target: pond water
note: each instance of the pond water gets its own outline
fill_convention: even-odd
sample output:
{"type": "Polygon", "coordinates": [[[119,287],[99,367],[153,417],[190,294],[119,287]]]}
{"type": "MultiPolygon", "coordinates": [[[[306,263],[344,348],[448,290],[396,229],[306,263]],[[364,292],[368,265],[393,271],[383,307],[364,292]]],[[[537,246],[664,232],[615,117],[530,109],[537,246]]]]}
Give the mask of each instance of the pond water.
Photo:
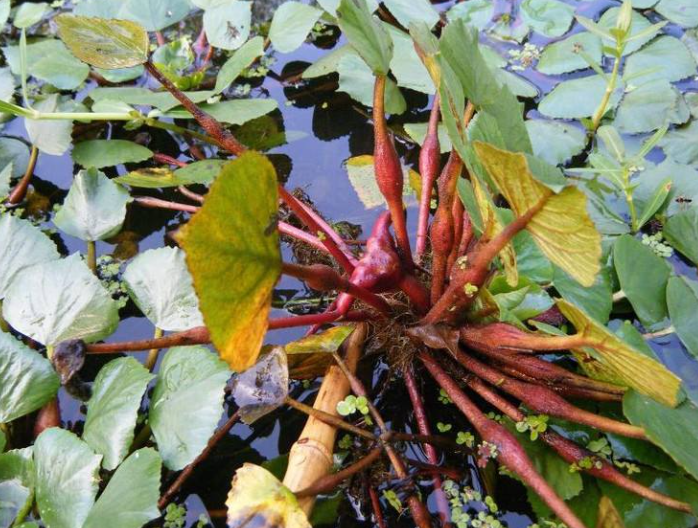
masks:
{"type": "MultiPolygon", "coordinates": [[[[373,153],[372,128],[365,109],[345,95],[335,91],[336,84],[333,78],[295,85],[283,80],[295,77],[306,66],[328,52],[308,42],[293,54],[277,55],[270,74],[252,88],[253,97],[271,98],[279,102],[279,109],[272,114],[277,124],[293,140],[270,151],[278,166],[286,168],[287,188],[301,188],[311,196],[317,209],[329,219],[346,221],[361,227],[365,235],[381,210],[365,208],[348,179],[343,163],[349,157],[373,153]]],[[[288,452],[305,422],[304,416],[288,409],[267,416],[250,427],[239,423],[196,471],[177,497],[188,507],[187,521],[192,524],[204,513],[217,528],[224,526],[224,503],[233,473],[243,461],[261,463],[288,452]]],[[[172,243],[168,234],[186,218],[186,214],[132,207],[118,243],[97,242],[97,254],[130,253],[156,247],[172,243]]],[[[396,430],[416,431],[410,412],[405,409],[406,394],[400,381],[391,383],[393,374],[385,363],[373,355],[361,364],[361,376],[377,397],[376,401],[384,417],[390,420],[396,430]]],[[[37,167],[35,183],[37,191],[54,203],[62,202],[75,170],[70,155],[58,157],[41,154],[37,167]]],[[[652,340],[652,346],[664,362],[685,381],[689,391],[698,401],[698,364],[694,362],[674,335],[652,340]]],[[[500,518],[511,528],[523,528],[530,524],[525,490],[511,479],[499,479],[495,493],[499,505],[506,513],[500,518]]],[[[361,490],[357,487],[340,504],[335,527],[374,526],[365,516],[369,510],[353,495],[360,496],[361,490]]],[[[109,342],[152,337],[153,326],[131,305],[127,309],[132,316],[124,318],[109,342]]],[[[405,91],[409,110],[392,123],[426,121],[431,102],[424,94],[405,91]]],[[[80,430],[84,409],[80,402],[62,392],[60,400],[63,422],[69,428],[80,430]]],[[[458,430],[468,430],[468,425],[437,404],[435,388],[427,384],[425,393],[435,423],[441,416],[458,430]]],[[[294,279],[283,278],[277,288],[276,306],[310,294],[294,279]]],[[[149,129],[151,149],[179,156],[178,145],[164,132],[149,129]]],[[[520,73],[546,94],[554,86],[553,80],[530,69],[520,73]]],[[[611,0],[585,2],[578,12],[591,18],[617,3],[611,0]]],[[[269,332],[268,343],[280,343],[303,336],[305,328],[269,332]]],[[[404,164],[416,167],[417,150],[409,142],[399,141],[398,145],[404,164]]],[[[479,476],[471,460],[469,474],[461,476],[479,490],[492,480],[492,475],[479,476]]],[[[62,235],[61,239],[66,253],[85,250],[83,241],[62,235]]],[[[299,399],[311,402],[317,384],[306,388],[297,383],[292,393],[299,399]]],[[[385,507],[390,526],[411,526],[408,516],[399,516],[389,507],[385,507]]],[[[97,372],[104,360],[90,357],[85,370],[87,380],[97,372]]],[[[22,123],[18,119],[5,130],[9,135],[26,136],[22,123]]],[[[680,271],[695,277],[695,269],[676,257],[673,262],[680,271]]],[[[413,448],[407,451],[407,457],[425,462],[426,458],[420,450],[413,448]]],[[[255,5],[268,12],[279,2],[256,1],[255,5]]],[[[551,41],[535,35],[531,43],[541,46],[551,41]]],[[[409,228],[414,234],[416,214],[409,214],[409,228]]],[[[176,199],[176,191],[150,194],[176,199]]],[[[680,86],[685,90],[695,90],[695,80],[680,86]]],[[[440,10],[448,9],[455,1],[436,4],[440,10]]],[[[501,1],[496,9],[506,9],[509,2],[501,1]]],[[[514,45],[501,43],[497,45],[504,51],[514,45]]],[[[452,455],[446,455],[444,463],[448,466],[452,455]]],[[[576,0],[566,0],[570,5],[579,6],[576,0]]],[[[124,133],[115,128],[113,138],[124,133]]],[[[399,491],[398,483],[387,484],[399,491]]],[[[415,203],[413,199],[407,203],[414,210],[415,203]]],[[[423,490],[431,490],[425,479],[423,490]]],[[[146,353],[135,356],[144,359],[146,353]]]]}

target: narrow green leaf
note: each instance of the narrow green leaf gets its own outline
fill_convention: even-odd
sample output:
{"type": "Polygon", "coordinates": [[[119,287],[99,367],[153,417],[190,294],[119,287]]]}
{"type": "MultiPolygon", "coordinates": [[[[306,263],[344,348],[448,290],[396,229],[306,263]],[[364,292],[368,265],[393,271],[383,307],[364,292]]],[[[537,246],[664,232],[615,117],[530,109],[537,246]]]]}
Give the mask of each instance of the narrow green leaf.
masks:
{"type": "Polygon", "coordinates": [[[359,54],[375,74],[384,76],[388,74],[392,55],[392,42],[389,36],[380,23],[373,16],[365,0],[342,0],[337,10],[337,19],[340,29],[351,45],[359,54]]]}
{"type": "Polygon", "coordinates": [[[638,223],[638,227],[641,227],[652,219],[652,218],[662,206],[666,200],[672,187],[672,182],[670,178],[667,178],[659,184],[650,199],[645,205],[639,217],[638,223]]]}
{"type": "Polygon", "coordinates": [[[694,206],[685,211],[681,211],[671,216],[664,225],[663,233],[668,242],[678,251],[694,263],[698,265],[698,209],[694,206]]]}
{"type": "Polygon", "coordinates": [[[76,145],[72,153],[74,161],[86,168],[101,168],[113,166],[126,163],[135,163],[147,160],[152,157],[153,152],[149,149],[131,141],[114,139],[112,140],[90,140],[81,142],[76,145]]]}
{"type": "Polygon", "coordinates": [[[221,67],[217,75],[214,91],[219,93],[227,89],[239,76],[243,71],[253,63],[256,59],[264,54],[264,39],[260,36],[256,36],[248,41],[235,52],[221,67]]]}
{"type": "Polygon", "coordinates": [[[295,50],[303,44],[311,30],[322,14],[321,10],[311,6],[295,1],[288,1],[281,4],[275,12],[272,21],[269,31],[269,37],[275,49],[282,53],[289,53],[295,50]]]}
{"type": "Polygon", "coordinates": [[[667,294],[667,304],[672,323],[681,341],[692,355],[698,358],[698,334],[696,330],[698,323],[698,283],[685,277],[673,277],[668,281],[667,294]]]}

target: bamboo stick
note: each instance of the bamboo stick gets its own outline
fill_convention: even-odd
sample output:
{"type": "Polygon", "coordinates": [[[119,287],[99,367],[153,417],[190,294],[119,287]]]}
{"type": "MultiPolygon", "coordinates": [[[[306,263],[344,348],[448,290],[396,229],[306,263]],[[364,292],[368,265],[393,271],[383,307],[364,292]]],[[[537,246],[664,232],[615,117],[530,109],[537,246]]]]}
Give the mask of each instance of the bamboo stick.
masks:
{"type": "MultiPolygon", "coordinates": [[[[337,432],[336,428],[310,416],[299,438],[290,450],[288,466],[283,482],[286,487],[295,492],[305,489],[330,473],[333,461],[333,451],[337,432]]],[[[338,366],[333,365],[328,368],[314,404],[314,408],[330,414],[337,415],[336,407],[350,392],[349,382],[338,366]]],[[[358,323],[356,328],[343,345],[346,363],[355,371],[367,332],[366,323],[358,323]]],[[[315,496],[298,498],[299,506],[309,515],[315,503],[315,496]]]]}

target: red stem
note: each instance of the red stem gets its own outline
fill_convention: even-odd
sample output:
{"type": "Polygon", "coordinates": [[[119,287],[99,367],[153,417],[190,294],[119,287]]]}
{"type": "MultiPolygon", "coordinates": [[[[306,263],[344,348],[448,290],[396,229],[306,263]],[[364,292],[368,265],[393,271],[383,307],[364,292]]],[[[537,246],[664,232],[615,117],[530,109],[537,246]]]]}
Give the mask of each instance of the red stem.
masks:
{"type": "Polygon", "coordinates": [[[154,153],[152,157],[154,161],[158,163],[176,166],[180,168],[186,167],[189,164],[185,162],[163,153],[154,153]]]}
{"type": "Polygon", "coordinates": [[[438,133],[439,115],[439,99],[438,94],[434,100],[430,115],[427,132],[420,152],[419,167],[421,178],[421,189],[417,235],[416,252],[416,258],[419,262],[426,249],[429,218],[431,200],[434,183],[437,177],[440,163],[440,147],[438,133]]]}
{"type": "Polygon", "coordinates": [[[139,351],[200,344],[211,344],[210,336],[207,327],[201,326],[184,331],[171,334],[158,338],[122,342],[86,344],[86,352],[93,354],[107,354],[139,351]]]}
{"type": "Polygon", "coordinates": [[[539,495],[557,516],[570,528],[586,528],[583,524],[536,470],[522,447],[513,435],[503,426],[487,418],[472,401],[465,394],[456,383],[437,363],[432,357],[425,353],[420,353],[420,358],[439,386],[443,388],[453,402],[472,424],[484,441],[494,444],[498,447],[498,452],[497,460],[520,478],[539,495]]]}
{"type": "MultiPolygon", "coordinates": [[[[413,408],[415,420],[420,434],[425,435],[432,435],[431,431],[421,395],[418,388],[414,374],[411,368],[404,369],[404,379],[413,408]]],[[[451,526],[448,512],[450,511],[448,500],[442,488],[442,482],[439,474],[434,474],[433,481],[438,512],[444,527],[451,526]]],[[[424,450],[429,462],[435,466],[439,464],[439,458],[435,448],[432,444],[424,444],[424,450]]]]}
{"type": "Polygon", "coordinates": [[[268,329],[271,330],[321,324],[326,324],[338,321],[363,321],[373,319],[369,313],[361,311],[351,311],[343,315],[337,312],[329,312],[296,316],[273,318],[269,320],[268,329]]]}
{"type": "Polygon", "coordinates": [[[32,146],[29,160],[27,168],[21,180],[17,184],[10,194],[6,202],[11,205],[16,205],[24,200],[31,180],[33,176],[39,154],[38,147],[32,146]]]}
{"type": "Polygon", "coordinates": [[[286,235],[303,242],[322,252],[329,254],[327,247],[322,242],[319,238],[308,233],[289,224],[280,221],[277,225],[280,234],[286,235]]]}
{"type": "Polygon", "coordinates": [[[402,167],[391,135],[388,130],[385,118],[384,106],[386,77],[382,75],[377,75],[374,87],[373,108],[374,134],[374,167],[376,180],[379,188],[386,200],[396,235],[397,243],[402,259],[410,270],[413,266],[413,262],[403,206],[403,176],[402,167]]]}
{"type": "Polygon", "coordinates": [[[366,477],[366,487],[368,491],[371,502],[372,508],[375,521],[379,528],[388,528],[386,524],[381,510],[381,506],[379,498],[377,493],[374,487],[370,483],[368,477],[366,477]]]}
{"type": "Polygon", "coordinates": [[[335,242],[330,233],[325,230],[307,211],[301,202],[280,185],[278,187],[279,194],[282,200],[305,225],[313,232],[325,236],[321,240],[323,244],[329,252],[346,272],[350,275],[354,270],[355,266],[348,256],[343,252],[335,242]]]}
{"type": "Polygon", "coordinates": [[[137,196],[133,198],[133,202],[145,207],[152,208],[157,208],[192,213],[192,214],[198,212],[200,208],[199,206],[190,205],[158,199],[159,198],[137,196]]]}

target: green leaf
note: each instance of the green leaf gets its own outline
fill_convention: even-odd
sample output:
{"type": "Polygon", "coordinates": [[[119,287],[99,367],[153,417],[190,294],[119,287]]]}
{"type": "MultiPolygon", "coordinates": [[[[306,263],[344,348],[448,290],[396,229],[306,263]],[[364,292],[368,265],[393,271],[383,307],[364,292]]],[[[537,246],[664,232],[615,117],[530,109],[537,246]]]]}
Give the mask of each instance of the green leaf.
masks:
{"type": "Polygon", "coordinates": [[[581,366],[589,375],[628,387],[668,405],[676,407],[683,397],[681,390],[681,381],[662,364],[620,339],[600,323],[566,300],[558,299],[557,305],[561,312],[573,325],[578,333],[591,343],[588,347],[575,350],[576,354],[581,366]]]}
{"type": "MultiPolygon", "coordinates": [[[[185,18],[191,9],[191,5],[188,0],[92,0],[98,4],[114,4],[114,8],[107,5],[99,8],[111,10],[118,9],[118,15],[102,15],[103,18],[118,18],[132,21],[142,26],[148,31],[158,31],[174,24],[185,18]]],[[[80,12],[76,10],[76,14],[86,14],[80,12]]]]}
{"type": "Polygon", "coordinates": [[[678,38],[662,35],[640,50],[628,57],[623,74],[623,78],[626,84],[640,85],[656,79],[662,79],[672,83],[696,75],[696,63],[688,49],[678,38]]]}
{"type": "Polygon", "coordinates": [[[600,63],[602,58],[602,42],[597,36],[587,32],[581,32],[570,36],[565,39],[552,43],[545,47],[536,66],[537,70],[548,75],[558,75],[588,68],[589,64],[584,55],[588,56],[593,62],[600,63]]]}
{"type": "Polygon", "coordinates": [[[93,504],[98,490],[100,461],[102,457],[93,453],[91,449],[72,432],[54,427],[47,429],[39,435],[34,444],[34,460],[36,472],[36,501],[43,524],[52,528],[82,528],[93,504]]]}
{"type": "MultiPolygon", "coordinates": [[[[631,24],[630,33],[627,39],[633,39],[626,43],[623,55],[624,57],[640,49],[643,45],[652,40],[660,28],[656,27],[656,31],[651,29],[652,25],[650,21],[639,13],[633,10],[631,17],[631,24]]],[[[616,27],[618,16],[620,12],[620,7],[615,7],[606,10],[599,20],[598,25],[609,32],[616,27]]],[[[608,50],[604,54],[609,55],[608,50]]],[[[610,42],[605,43],[610,45],[610,42]]]]}
{"type": "Polygon", "coordinates": [[[695,449],[694,439],[698,436],[698,408],[689,400],[684,401],[680,406],[672,409],[634,391],[628,391],[625,395],[623,401],[623,411],[625,415],[632,424],[642,427],[653,442],[659,446],[696,479],[698,477],[698,453],[695,449]]]}
{"type": "Polygon", "coordinates": [[[171,348],[162,360],[157,381],[151,400],[149,420],[158,448],[166,467],[172,470],[180,470],[194,460],[204,448],[214,432],[223,412],[224,388],[231,374],[225,363],[217,358],[213,353],[203,346],[171,348]]]}
{"type": "Polygon", "coordinates": [[[145,63],[148,59],[149,41],[146,30],[138,24],[125,20],[120,20],[84,17],[67,14],[61,14],[55,18],[58,28],[58,34],[74,55],[84,62],[96,67],[108,70],[131,67],[145,63]]]}
{"type": "MultiPolygon", "coordinates": [[[[153,106],[164,112],[165,112],[180,105],[179,101],[169,92],[154,92],[146,88],[134,87],[101,87],[93,90],[89,93],[90,98],[95,102],[104,101],[118,101],[130,105],[138,105],[153,106]]],[[[193,102],[199,103],[208,99],[216,95],[216,91],[199,91],[197,92],[184,92],[193,102]]]]}
{"type": "MultiPolygon", "coordinates": [[[[373,96],[375,77],[372,71],[361,58],[356,55],[352,54],[343,57],[338,64],[339,82],[338,90],[349,94],[352,98],[369,107],[373,106],[373,96]]],[[[391,79],[387,79],[385,93],[385,111],[390,114],[402,114],[406,109],[406,102],[399,89],[391,79]]]]}
{"type": "Polygon", "coordinates": [[[618,107],[614,123],[620,132],[628,134],[637,134],[653,131],[665,125],[686,122],[690,116],[689,110],[680,92],[663,79],[656,79],[647,82],[639,87],[626,93],[618,107]]]}
{"type": "Polygon", "coordinates": [[[673,277],[668,281],[667,292],[667,302],[669,314],[673,325],[681,341],[693,356],[698,357],[698,335],[695,330],[698,323],[698,283],[685,277],[673,277]]]}
{"type": "Polygon", "coordinates": [[[46,346],[51,346],[68,339],[82,339],[86,341],[96,341],[111,334],[119,323],[118,305],[94,274],[89,269],[79,254],[74,254],[64,259],[49,261],[23,269],[13,280],[3,304],[3,316],[14,329],[46,346]]]}
{"type": "Polygon", "coordinates": [[[50,362],[38,353],[28,347],[8,333],[0,332],[0,423],[7,423],[32,412],[40,408],[55,396],[60,386],[60,382],[50,362]]]}
{"type": "Polygon", "coordinates": [[[95,169],[80,170],[75,177],[64,202],[54,217],[54,224],[64,232],[83,240],[92,241],[103,240],[111,237],[120,231],[126,216],[126,206],[131,200],[127,191],[122,187],[108,178],[102,172],[95,169]]]}
{"type": "Polygon", "coordinates": [[[492,0],[471,0],[455,4],[446,14],[447,18],[451,22],[455,20],[463,20],[464,23],[479,30],[484,29],[491,19],[494,13],[494,4],[492,0]]]}
{"type": "Polygon", "coordinates": [[[127,454],[134,438],[134,430],[142,398],[148,384],[154,377],[133,357],[123,357],[111,361],[101,368],[92,387],[92,395],[87,405],[88,410],[82,439],[97,453],[103,455],[103,467],[107,470],[113,470],[121,463],[127,454]]]}
{"type": "MultiPolygon", "coordinates": [[[[425,140],[428,128],[428,122],[424,122],[422,123],[406,123],[403,125],[406,132],[412,140],[421,146],[425,140]]],[[[440,123],[438,127],[438,134],[440,150],[442,154],[450,152],[452,148],[452,145],[448,133],[444,125],[440,123]]]]}
{"type": "MultiPolygon", "coordinates": [[[[51,155],[59,156],[65,153],[69,149],[72,144],[72,139],[73,123],[69,120],[61,120],[49,121],[25,119],[24,122],[31,143],[44,153],[51,155]]],[[[59,110],[59,103],[58,94],[52,94],[42,101],[35,104],[34,108],[40,112],[51,113],[59,110]]]]}
{"type": "MultiPolygon", "coordinates": [[[[145,70],[142,65],[140,65],[128,68],[108,69],[95,68],[96,73],[97,73],[103,77],[108,81],[112,83],[117,83],[117,84],[140,78],[143,74],[145,70]]],[[[97,111],[94,108],[93,106],[93,111],[97,111]]]]}
{"type": "Polygon", "coordinates": [[[183,185],[200,184],[209,185],[220,172],[226,161],[215,159],[207,159],[188,164],[187,166],[173,171],[168,168],[152,168],[140,169],[115,178],[111,181],[124,185],[141,188],[158,188],[177,187],[183,185]]]}
{"type": "Polygon", "coordinates": [[[249,38],[252,21],[252,1],[231,0],[216,3],[204,12],[203,21],[205,31],[212,46],[226,50],[234,50],[240,48],[249,38]]]}
{"type": "Polygon", "coordinates": [[[674,129],[668,132],[665,136],[659,143],[660,146],[668,156],[678,163],[695,164],[698,160],[698,120],[693,119],[686,126],[674,129]]]}
{"type": "Polygon", "coordinates": [[[614,264],[621,288],[626,295],[641,322],[647,329],[656,329],[663,326],[668,315],[666,301],[666,289],[671,270],[665,260],[658,256],[646,245],[629,235],[623,235],[615,242],[613,256],[614,264]]]}
{"type": "Polygon", "coordinates": [[[204,320],[219,354],[234,370],[240,371],[252,365],[258,356],[267,327],[267,318],[270,310],[272,290],[280,273],[281,263],[278,234],[272,227],[278,206],[277,179],[274,168],[267,158],[258,153],[250,152],[227,164],[211,187],[203,206],[181,230],[178,239],[186,252],[187,264],[192,275],[204,320]]]}
{"type": "Polygon", "coordinates": [[[435,87],[429,73],[416,52],[414,43],[411,37],[406,33],[384,22],[384,27],[388,32],[393,43],[393,56],[390,62],[390,68],[399,86],[415,90],[424,93],[431,94],[435,94],[435,87]]]}
{"type": "Polygon", "coordinates": [[[563,164],[582,152],[586,145],[586,136],[583,130],[570,124],[556,121],[537,119],[532,119],[525,122],[526,128],[531,141],[534,154],[550,164],[555,165],[563,164]]]}
{"type": "Polygon", "coordinates": [[[16,450],[0,454],[0,498],[0,527],[9,528],[13,523],[20,512],[29,510],[34,502],[34,470],[32,456],[32,447],[16,450]]]}
{"type": "Polygon", "coordinates": [[[698,264],[698,210],[694,206],[685,211],[680,212],[670,217],[665,224],[663,229],[663,233],[668,242],[676,249],[695,264],[698,264]]]}
{"type": "MultiPolygon", "coordinates": [[[[600,75],[590,76],[563,81],[541,100],[538,110],[542,114],[551,118],[572,119],[578,119],[592,116],[598,107],[604,95],[606,88],[606,82],[600,75]]],[[[609,109],[615,108],[622,97],[622,87],[619,86],[613,93],[609,102],[609,109]]]]}
{"type": "Polygon", "coordinates": [[[336,12],[338,25],[350,44],[363,59],[375,75],[387,76],[392,56],[392,41],[378,20],[373,17],[368,7],[366,0],[342,0],[336,12]]]}
{"type": "Polygon", "coordinates": [[[157,328],[167,331],[184,331],[204,324],[198,305],[198,300],[194,291],[191,276],[186,266],[184,252],[177,248],[164,247],[140,253],[127,267],[122,276],[130,296],[138,307],[157,328]]]}
{"type": "MultiPolygon", "coordinates": [[[[49,83],[62,90],[75,90],[88,78],[90,68],[75,57],[59,39],[45,39],[27,45],[27,70],[32,77],[49,83]]],[[[18,46],[11,46],[2,49],[13,74],[17,75],[21,74],[18,46]]]]}
{"type": "Polygon", "coordinates": [[[580,307],[588,314],[599,322],[603,324],[607,323],[612,309],[612,289],[611,280],[608,272],[605,268],[597,275],[595,283],[590,287],[582,287],[566,273],[557,266],[553,266],[554,270],[552,281],[556,289],[564,299],[580,307]]]}
{"type": "Polygon", "coordinates": [[[221,67],[218,73],[214,90],[217,93],[224,91],[236,80],[243,71],[253,63],[256,59],[264,54],[264,39],[260,36],[256,36],[248,41],[237,50],[221,67]]]}
{"type": "MultiPolygon", "coordinates": [[[[638,224],[640,227],[649,222],[666,201],[672,186],[671,179],[667,178],[660,183],[649,201],[645,205],[639,217],[638,224]]],[[[666,224],[664,233],[666,234],[666,224]]]]}
{"type": "Polygon", "coordinates": [[[698,171],[689,166],[676,163],[673,159],[667,158],[660,165],[654,166],[646,160],[647,167],[636,180],[636,186],[634,190],[633,197],[637,207],[642,210],[651,201],[657,187],[667,178],[672,179],[672,187],[666,200],[659,213],[669,217],[686,210],[685,200],[691,200],[698,203],[698,171]]]}
{"type": "Polygon", "coordinates": [[[324,55],[307,68],[302,75],[302,79],[312,79],[324,76],[337,71],[340,60],[346,55],[355,55],[356,53],[350,45],[347,44],[342,46],[337,47],[330,52],[324,55]]]}
{"type": "Polygon", "coordinates": [[[656,12],[663,16],[667,19],[681,26],[690,28],[698,26],[698,5],[690,0],[661,0],[655,7],[656,12]]]}
{"type": "Polygon", "coordinates": [[[72,153],[74,161],[86,168],[100,168],[113,166],[126,163],[135,163],[147,160],[152,157],[153,153],[151,150],[136,143],[125,140],[113,139],[111,140],[90,140],[81,142],[76,145],[72,153]]]}
{"type": "Polygon", "coordinates": [[[30,154],[28,146],[23,142],[14,138],[4,137],[0,137],[0,166],[6,167],[10,164],[12,165],[11,174],[12,177],[18,177],[23,175],[28,165],[30,154]]]}
{"type": "Polygon", "coordinates": [[[527,157],[523,153],[515,154],[498,149],[485,143],[475,142],[474,147],[480,160],[517,216],[520,217],[537,208],[526,228],[546,256],[581,284],[587,286],[592,285],[600,268],[599,260],[601,255],[600,237],[586,211],[586,199],[583,193],[574,187],[566,187],[559,194],[555,194],[547,187],[535,179],[531,173],[527,157]]]}
{"type": "Polygon", "coordinates": [[[20,29],[25,29],[39,22],[50,8],[48,3],[40,2],[42,3],[32,3],[26,2],[19,5],[14,15],[13,24],[16,27],[20,29]]]}
{"type": "Polygon", "coordinates": [[[288,528],[312,528],[306,516],[300,507],[293,493],[264,468],[245,462],[242,467],[236,471],[226,502],[228,514],[228,526],[232,528],[243,528],[251,518],[257,519],[262,525],[276,525],[288,528]]]}
{"type": "Polygon", "coordinates": [[[0,172],[0,199],[4,199],[9,194],[11,187],[11,181],[13,169],[13,163],[9,162],[0,172]]]}
{"type": "Polygon", "coordinates": [[[157,452],[150,448],[143,448],[134,452],[119,466],[87,517],[83,528],[140,528],[152,520],[161,516],[158,506],[160,491],[161,459],[157,452]]]}
{"type": "MultiPolygon", "coordinates": [[[[278,103],[273,99],[236,99],[210,104],[203,104],[199,107],[204,110],[220,122],[236,125],[240,125],[269,113],[278,107],[278,103]]],[[[166,117],[186,119],[193,119],[189,112],[185,110],[172,110],[163,115],[166,117]]]]}
{"type": "Polygon", "coordinates": [[[548,37],[558,37],[566,33],[573,21],[574,9],[573,7],[557,0],[523,0],[520,7],[523,20],[536,32],[548,37]]]}
{"type": "Polygon", "coordinates": [[[303,44],[311,30],[322,14],[322,11],[314,7],[295,1],[289,1],[281,4],[275,12],[272,21],[269,31],[269,38],[275,49],[282,53],[289,53],[295,50],[303,44]]]}
{"type": "Polygon", "coordinates": [[[433,28],[439,20],[439,14],[434,8],[428,0],[384,0],[385,5],[390,12],[404,28],[409,28],[412,23],[417,22],[424,22],[429,28],[433,28]]]}
{"type": "Polygon", "coordinates": [[[37,227],[28,221],[3,212],[0,216],[0,299],[4,298],[18,273],[26,267],[58,259],[60,256],[54,243],[37,227]]]}

